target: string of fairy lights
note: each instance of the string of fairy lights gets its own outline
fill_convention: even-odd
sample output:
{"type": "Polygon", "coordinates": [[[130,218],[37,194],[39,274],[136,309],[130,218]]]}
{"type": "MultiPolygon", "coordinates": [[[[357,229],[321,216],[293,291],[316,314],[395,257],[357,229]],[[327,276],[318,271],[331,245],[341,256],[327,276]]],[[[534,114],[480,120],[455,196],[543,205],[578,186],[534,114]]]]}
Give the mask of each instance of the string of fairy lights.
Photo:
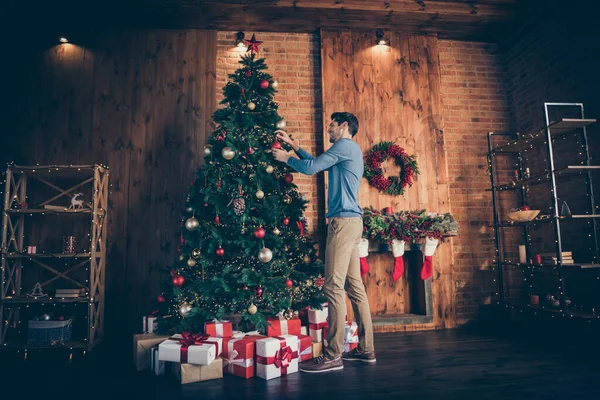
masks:
{"type": "MultiPolygon", "coordinates": [[[[1,252],[1,274],[2,278],[0,306],[16,308],[16,312],[5,313],[6,319],[2,323],[2,346],[9,346],[6,338],[11,321],[15,332],[20,336],[23,332],[23,320],[14,318],[22,308],[29,309],[34,303],[44,307],[50,305],[61,308],[60,313],[56,311],[45,312],[41,319],[48,320],[52,314],[60,314],[58,320],[64,320],[67,306],[73,307],[72,314],[77,316],[82,313],[76,310],[84,303],[88,303],[83,318],[86,333],[83,337],[60,343],[60,347],[67,348],[71,351],[69,356],[72,360],[72,349],[81,349],[84,356],[92,342],[99,339],[96,322],[104,320],[95,316],[101,309],[99,302],[103,302],[103,292],[99,287],[98,279],[103,280],[104,273],[98,273],[97,268],[104,268],[97,258],[106,256],[105,251],[102,247],[105,235],[106,201],[100,195],[103,190],[107,196],[111,194],[112,185],[108,181],[109,167],[103,164],[85,165],[49,165],[21,166],[9,161],[3,175],[0,198],[4,197],[3,216],[3,238],[1,252]],[[56,215],[90,215],[90,232],[83,233],[85,239],[78,250],[68,253],[51,252],[41,249],[29,252],[23,244],[25,217],[56,215]],[[29,195],[26,180],[32,177],[48,174],[55,177],[50,179],[78,178],[87,171],[93,172],[93,179],[64,190],[52,183],[39,179],[48,186],[60,192],[54,199],[85,187],[89,183],[92,199],[89,204],[90,208],[72,209],[56,206],[49,208],[29,208],[29,195]],[[64,297],[59,294],[53,296],[30,289],[24,297],[21,279],[22,271],[26,266],[24,261],[35,264],[41,268],[52,272],[55,276],[38,287],[40,287],[61,277],[71,281],[86,290],[78,297],[64,297]],[[67,275],[79,269],[84,269],[84,279],[71,278],[67,275]],[[55,269],[60,260],[64,261],[63,271],[55,269]],[[11,221],[14,217],[20,218],[14,225],[11,221]],[[41,260],[52,260],[51,266],[41,260]],[[66,176],[64,171],[70,171],[66,176]]],[[[26,359],[30,345],[22,345],[17,349],[26,359]]]]}
{"type": "MultiPolygon", "coordinates": [[[[599,318],[594,307],[588,312],[566,309],[574,306],[570,300],[563,301],[566,295],[563,291],[563,268],[568,265],[561,262],[562,257],[558,258],[555,265],[543,263],[537,266],[530,259],[525,263],[511,261],[503,258],[501,252],[503,236],[499,228],[514,227],[526,228],[524,233],[527,249],[531,249],[532,245],[531,229],[547,222],[554,222],[554,229],[560,229],[560,221],[571,217],[560,215],[556,208],[552,205],[547,208],[551,215],[542,215],[529,222],[522,223],[514,222],[503,222],[498,215],[498,224],[494,231],[495,250],[492,262],[504,275],[504,269],[500,266],[507,266],[526,267],[522,271],[529,298],[540,295],[534,289],[536,271],[553,272],[558,275],[556,291],[559,295],[560,300],[549,294],[545,298],[554,308],[547,308],[541,304],[534,306],[528,304],[524,306],[504,301],[505,307],[522,312],[529,310],[535,315],[541,312],[549,312],[550,317],[560,316],[571,318],[579,316],[585,317],[588,322],[599,318]]],[[[500,192],[519,189],[522,193],[522,199],[529,197],[530,186],[552,181],[550,191],[553,198],[555,185],[552,172],[546,168],[540,175],[530,176],[529,168],[524,168],[524,160],[528,159],[529,153],[535,153],[537,149],[534,145],[538,142],[543,145],[548,146],[545,128],[529,136],[520,136],[494,148],[489,149],[488,159],[489,185],[493,185],[492,196],[496,196],[495,192],[500,192]],[[517,152],[517,161],[513,168],[515,173],[512,181],[507,184],[493,184],[493,158],[499,155],[513,155],[517,152]]],[[[586,222],[588,226],[592,224],[591,218],[595,216],[600,206],[594,205],[594,214],[587,210],[579,217],[588,218],[586,222]]],[[[583,174],[588,171],[569,171],[568,167],[564,169],[555,169],[554,176],[560,175],[564,173],[583,174]]],[[[575,142],[581,150],[577,152],[577,156],[583,156],[586,151],[586,146],[578,137],[575,142]]],[[[590,267],[600,267],[594,248],[588,247],[593,259],[590,267]]],[[[500,304],[500,290],[497,279],[493,278],[496,288],[496,304],[500,304]]],[[[562,141],[568,141],[568,131],[559,135],[562,141]]],[[[562,243],[555,239],[554,243],[555,247],[561,247],[558,251],[562,252],[562,243]]],[[[510,164],[505,164],[500,171],[504,172],[510,171],[510,164]]],[[[547,150],[544,154],[542,162],[548,165],[547,150]]],[[[579,165],[584,167],[589,165],[580,160],[579,165]]],[[[590,205],[590,193],[585,194],[590,205]]],[[[594,235],[588,232],[589,239],[594,235]]],[[[553,137],[553,143],[559,137],[553,137]]],[[[600,280],[598,273],[595,280],[600,280]]],[[[494,133],[490,132],[490,147],[491,137],[494,133]]],[[[579,135],[575,131],[574,136],[579,135]]],[[[506,287],[504,281],[502,285],[506,287]]]]}

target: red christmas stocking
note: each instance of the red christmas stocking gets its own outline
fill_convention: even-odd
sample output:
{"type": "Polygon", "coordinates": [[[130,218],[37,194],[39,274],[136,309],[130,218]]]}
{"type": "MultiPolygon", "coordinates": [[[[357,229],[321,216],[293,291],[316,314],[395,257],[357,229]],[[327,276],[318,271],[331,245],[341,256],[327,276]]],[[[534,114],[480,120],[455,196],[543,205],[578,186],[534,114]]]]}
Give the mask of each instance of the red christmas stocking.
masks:
{"type": "Polygon", "coordinates": [[[362,277],[368,273],[370,268],[367,261],[366,257],[368,256],[368,249],[369,243],[368,239],[364,238],[360,238],[358,246],[359,250],[360,263],[361,277],[362,277]]]}
{"type": "Polygon", "coordinates": [[[394,239],[392,242],[392,250],[395,261],[394,268],[392,276],[393,280],[396,281],[402,277],[404,270],[404,264],[403,257],[405,249],[405,242],[401,240],[394,239]]]}
{"type": "Polygon", "coordinates": [[[425,242],[422,248],[424,259],[423,265],[421,271],[421,279],[424,280],[431,278],[432,274],[432,257],[437,247],[438,243],[438,239],[434,239],[426,237],[425,242]]]}

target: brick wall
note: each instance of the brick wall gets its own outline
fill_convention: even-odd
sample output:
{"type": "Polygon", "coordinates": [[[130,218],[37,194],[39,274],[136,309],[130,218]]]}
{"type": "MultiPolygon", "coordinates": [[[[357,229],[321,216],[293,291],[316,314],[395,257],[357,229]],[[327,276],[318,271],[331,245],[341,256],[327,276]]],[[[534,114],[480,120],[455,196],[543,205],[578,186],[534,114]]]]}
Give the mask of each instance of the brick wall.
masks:
{"type": "MultiPolygon", "coordinates": [[[[263,32],[257,34],[257,39],[264,42],[259,48],[259,56],[264,57],[270,73],[279,84],[274,100],[279,103],[279,113],[286,121],[287,126],[286,130],[298,140],[303,148],[312,154],[317,154],[323,151],[320,48],[320,40],[318,34],[272,33],[263,32]]],[[[309,231],[317,241],[323,241],[324,223],[324,191],[322,174],[311,176],[296,174],[294,180],[300,191],[306,195],[310,202],[307,206],[306,214],[310,222],[309,231]]],[[[217,104],[223,99],[222,90],[228,80],[227,75],[235,71],[239,66],[240,51],[234,47],[235,32],[218,32],[217,39],[217,104]]]]}
{"type": "MultiPolygon", "coordinates": [[[[490,302],[494,292],[494,241],[491,193],[484,191],[490,187],[487,165],[487,132],[492,131],[507,131],[509,127],[507,95],[504,85],[504,75],[501,55],[497,46],[490,44],[444,40],[439,43],[440,60],[442,109],[444,121],[444,135],[447,153],[451,209],[461,228],[461,235],[453,241],[455,261],[454,278],[456,288],[455,301],[458,322],[476,317],[481,303],[490,302]]],[[[510,163],[506,161],[504,171],[510,171],[510,163]]]]}

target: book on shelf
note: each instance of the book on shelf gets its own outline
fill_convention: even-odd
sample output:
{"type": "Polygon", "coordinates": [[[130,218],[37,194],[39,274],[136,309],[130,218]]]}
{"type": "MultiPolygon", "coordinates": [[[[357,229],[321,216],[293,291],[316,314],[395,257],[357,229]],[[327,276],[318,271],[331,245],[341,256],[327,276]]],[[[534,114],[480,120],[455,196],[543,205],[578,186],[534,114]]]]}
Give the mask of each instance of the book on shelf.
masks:
{"type": "Polygon", "coordinates": [[[44,205],[44,209],[52,211],[63,211],[67,210],[67,207],[63,206],[49,205],[44,205]]]}

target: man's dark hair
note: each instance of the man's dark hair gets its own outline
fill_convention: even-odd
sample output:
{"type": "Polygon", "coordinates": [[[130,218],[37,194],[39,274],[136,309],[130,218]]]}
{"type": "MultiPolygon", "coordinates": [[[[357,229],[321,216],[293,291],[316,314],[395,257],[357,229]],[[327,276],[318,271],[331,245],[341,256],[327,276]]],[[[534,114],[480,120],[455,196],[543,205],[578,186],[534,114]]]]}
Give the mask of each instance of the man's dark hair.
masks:
{"type": "Polygon", "coordinates": [[[349,130],[353,138],[357,134],[359,125],[357,117],[351,113],[345,112],[335,112],[331,115],[331,119],[335,121],[340,125],[347,121],[349,130]]]}

